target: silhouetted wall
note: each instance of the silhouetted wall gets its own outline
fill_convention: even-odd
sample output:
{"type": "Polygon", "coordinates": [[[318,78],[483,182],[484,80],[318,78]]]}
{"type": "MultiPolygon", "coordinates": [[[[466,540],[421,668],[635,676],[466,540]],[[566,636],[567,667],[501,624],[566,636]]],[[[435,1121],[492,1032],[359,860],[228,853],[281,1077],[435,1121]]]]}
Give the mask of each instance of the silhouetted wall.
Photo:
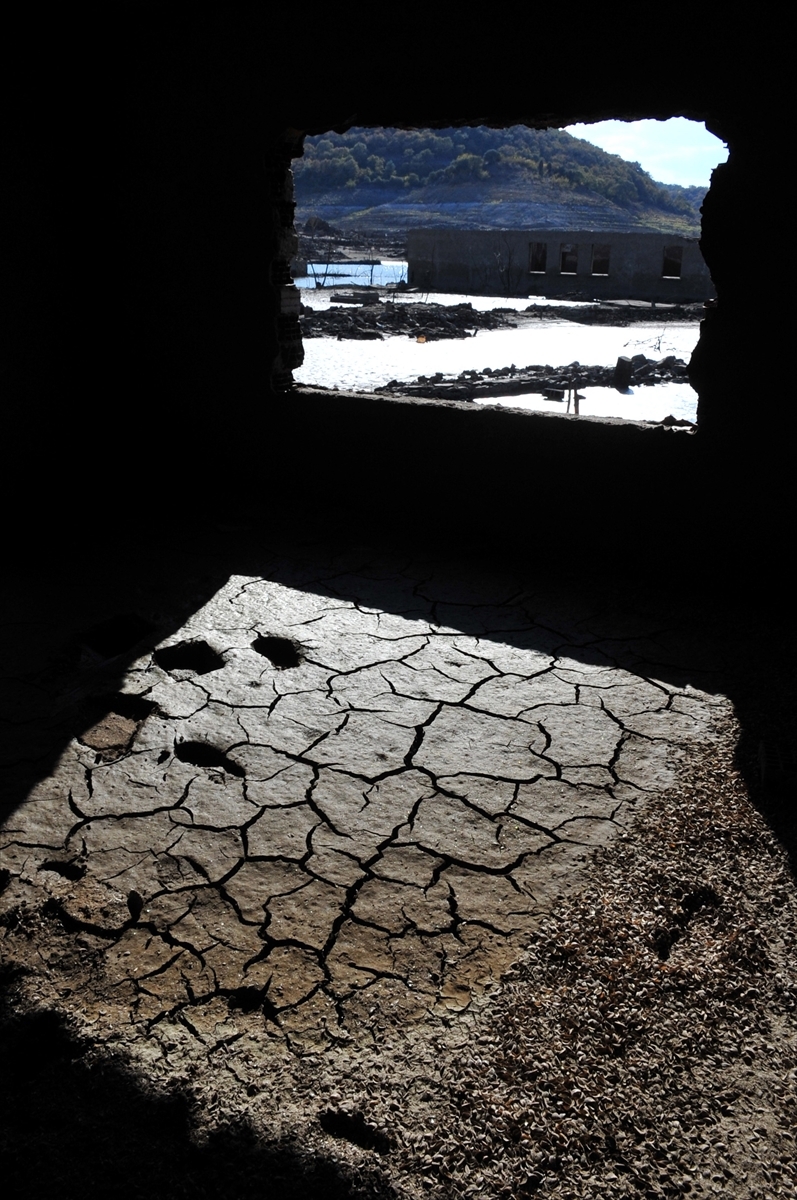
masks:
{"type": "MultiPolygon", "coordinates": [[[[483,24],[453,27],[429,13],[412,81],[351,70],[343,82],[297,70],[301,33],[286,16],[216,4],[186,14],[145,3],[119,7],[111,52],[97,56],[79,37],[42,66],[35,40],[11,116],[6,228],[13,232],[9,265],[6,441],[22,473],[7,479],[9,529],[30,528],[29,542],[56,535],[95,547],[146,520],[168,536],[185,521],[202,522],[220,509],[257,507],[276,523],[304,514],[320,527],[382,523],[422,535],[439,523],[466,540],[472,521],[547,556],[618,547],[630,559],[653,538],[671,561],[688,563],[697,546],[775,562],[780,514],[791,512],[794,405],[782,372],[792,283],[778,255],[790,182],[782,149],[783,76],[749,27],[692,16],[682,38],[683,55],[665,71],[630,69],[653,52],[643,31],[612,32],[612,63],[596,70],[594,39],[586,33],[569,43],[567,66],[542,54],[522,79],[498,89],[475,69],[484,46],[483,24]],[[700,394],[698,435],[691,439],[580,420],[474,413],[451,408],[285,391],[302,352],[289,263],[295,244],[290,166],[306,134],[355,125],[562,124],[613,117],[667,117],[676,113],[702,120],[731,147],[729,162],[716,170],[705,206],[701,248],[718,292],[690,371],[700,394]],[[755,246],[743,241],[754,223],[755,246]],[[768,88],[754,86],[766,69],[768,88]]],[[[312,36],[329,62],[353,63],[363,33],[352,13],[338,27],[319,20],[312,36]]]]}

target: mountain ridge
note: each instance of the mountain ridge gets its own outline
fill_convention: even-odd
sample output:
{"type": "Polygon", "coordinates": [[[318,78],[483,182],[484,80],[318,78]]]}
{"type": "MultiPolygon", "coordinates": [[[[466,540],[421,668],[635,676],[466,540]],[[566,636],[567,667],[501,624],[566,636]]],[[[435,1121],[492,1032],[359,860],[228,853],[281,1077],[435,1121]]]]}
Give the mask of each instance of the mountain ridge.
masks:
{"type": "Polygon", "coordinates": [[[638,163],[630,163],[562,130],[539,130],[518,126],[496,130],[484,127],[435,130],[352,129],[343,134],[326,134],[305,139],[304,155],[294,166],[298,224],[315,216],[345,231],[403,232],[412,227],[502,228],[533,227],[655,231],[691,236],[700,234],[700,205],[707,189],[657,183],[638,163]]]}

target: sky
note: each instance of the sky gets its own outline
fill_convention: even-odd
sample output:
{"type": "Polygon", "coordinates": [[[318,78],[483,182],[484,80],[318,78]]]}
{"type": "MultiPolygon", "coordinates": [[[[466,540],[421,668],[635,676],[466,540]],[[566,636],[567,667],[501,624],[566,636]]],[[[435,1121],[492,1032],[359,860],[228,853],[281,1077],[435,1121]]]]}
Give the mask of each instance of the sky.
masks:
{"type": "Polygon", "coordinates": [[[609,120],[592,124],[579,124],[566,127],[568,132],[626,160],[638,162],[657,182],[708,186],[712,169],[727,158],[727,147],[723,142],[707,131],[704,124],[679,117],[663,121],[649,119],[632,122],[609,120]]]}

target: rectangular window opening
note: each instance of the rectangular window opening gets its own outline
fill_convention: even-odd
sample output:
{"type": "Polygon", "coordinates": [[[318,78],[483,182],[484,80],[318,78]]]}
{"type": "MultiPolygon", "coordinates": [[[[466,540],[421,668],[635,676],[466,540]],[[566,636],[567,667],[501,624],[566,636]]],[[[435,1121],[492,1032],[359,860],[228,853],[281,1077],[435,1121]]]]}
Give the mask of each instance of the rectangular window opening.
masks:
{"type": "Polygon", "coordinates": [[[567,243],[561,243],[560,248],[560,274],[577,274],[577,266],[578,248],[577,244],[567,243]]]}
{"type": "Polygon", "coordinates": [[[652,423],[671,413],[676,425],[696,419],[684,370],[694,343],[676,322],[663,331],[650,321],[651,336],[635,340],[631,381],[621,388],[615,381],[617,348],[605,354],[598,347],[628,321],[621,307],[614,322],[606,303],[696,302],[711,285],[692,281],[694,252],[680,230],[619,230],[585,222],[580,208],[572,218],[523,223],[516,216],[515,195],[518,175],[538,181],[537,165],[547,132],[518,126],[496,131],[489,127],[401,130],[366,127],[305,137],[294,167],[297,205],[294,286],[284,288],[285,344],[283,355],[299,385],[433,401],[456,401],[568,417],[605,417],[652,423]],[[451,223],[461,207],[469,215],[476,194],[486,215],[482,226],[451,223]],[[568,315],[573,342],[560,348],[561,306],[580,306],[568,315]],[[519,353],[526,367],[515,368],[519,353]]]}
{"type": "Polygon", "coordinates": [[[683,251],[683,247],[677,246],[669,246],[664,248],[662,278],[681,279],[683,251]]]}
{"type": "Polygon", "coordinates": [[[547,243],[543,242],[531,242],[529,245],[529,272],[533,274],[544,274],[547,269],[547,243]]]}
{"type": "Polygon", "coordinates": [[[592,270],[591,272],[593,276],[609,276],[610,251],[610,246],[607,244],[593,244],[592,249],[592,270]]]}

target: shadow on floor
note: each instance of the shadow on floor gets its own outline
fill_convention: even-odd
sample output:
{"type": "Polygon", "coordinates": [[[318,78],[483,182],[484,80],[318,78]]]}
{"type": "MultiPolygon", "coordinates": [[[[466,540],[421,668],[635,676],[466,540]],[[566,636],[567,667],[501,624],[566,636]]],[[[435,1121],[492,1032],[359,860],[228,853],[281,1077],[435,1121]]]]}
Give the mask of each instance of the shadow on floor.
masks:
{"type": "Polygon", "coordinates": [[[258,1140],[246,1123],[218,1128],[203,1145],[191,1140],[187,1106],[182,1097],[164,1098],[151,1095],[134,1077],[111,1062],[87,1062],[86,1047],[75,1041],[53,1013],[0,1020],[0,1112],[3,1192],[10,1199],[38,1200],[53,1197],[117,1200],[171,1200],[186,1197],[211,1200],[379,1200],[395,1194],[383,1181],[378,1164],[348,1174],[331,1160],[312,1155],[295,1144],[258,1140]]]}

